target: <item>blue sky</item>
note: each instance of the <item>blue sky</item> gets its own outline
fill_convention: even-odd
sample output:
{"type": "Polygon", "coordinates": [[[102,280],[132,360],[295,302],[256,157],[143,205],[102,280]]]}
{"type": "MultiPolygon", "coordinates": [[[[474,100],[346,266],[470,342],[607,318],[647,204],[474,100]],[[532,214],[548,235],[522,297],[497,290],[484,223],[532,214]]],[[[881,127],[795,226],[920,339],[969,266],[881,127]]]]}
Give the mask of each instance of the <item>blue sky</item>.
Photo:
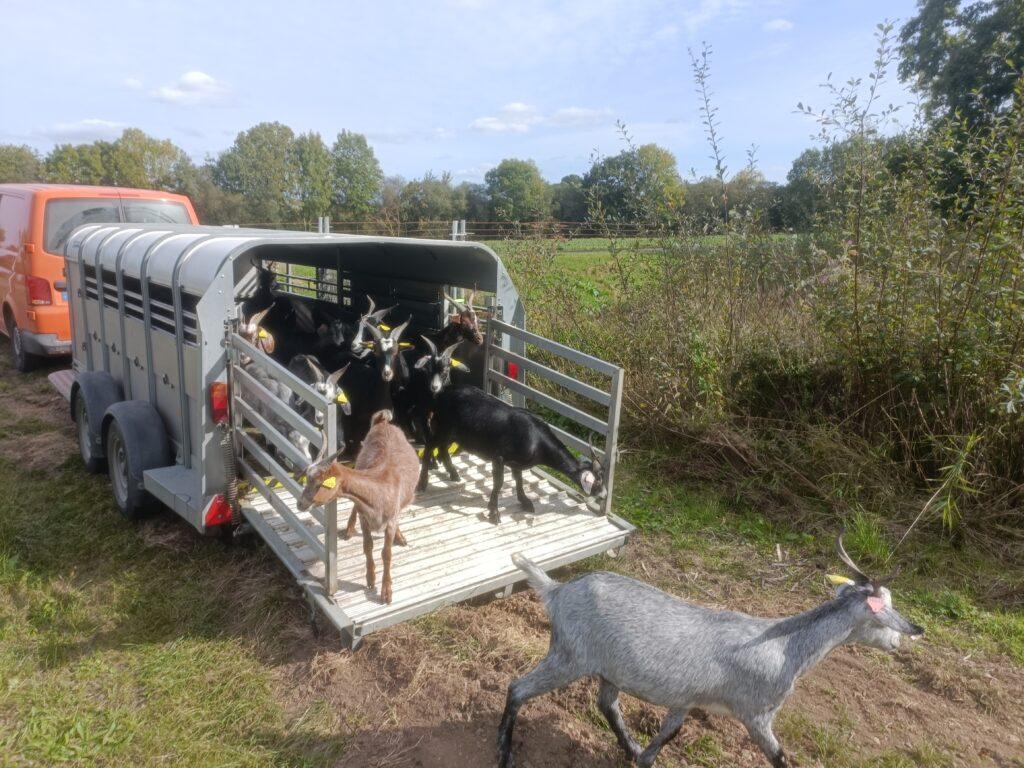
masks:
{"type": "MultiPolygon", "coordinates": [[[[633,0],[521,0],[420,0],[416,2],[200,2],[163,0],[9,2],[5,2],[5,65],[0,70],[0,142],[28,143],[44,151],[57,142],[115,138],[126,125],[175,141],[198,160],[227,148],[238,132],[262,120],[279,120],[297,131],[318,130],[329,144],[341,128],[366,133],[386,173],[412,178],[431,170],[474,181],[504,157],[533,158],[549,180],[587,169],[592,153],[612,154],[622,149],[614,121],[623,120],[638,143],[656,142],[675,152],[682,173],[710,171],[686,49],[708,41],[714,49],[712,77],[730,169],[743,167],[746,148],[756,142],[759,166],[769,179],[783,180],[793,158],[811,143],[812,123],[793,111],[798,100],[817,106],[824,100],[818,85],[829,71],[842,78],[868,72],[874,55],[873,26],[884,18],[904,20],[914,14],[915,0],[633,0]]],[[[884,98],[899,104],[912,99],[893,74],[884,98]]]]}

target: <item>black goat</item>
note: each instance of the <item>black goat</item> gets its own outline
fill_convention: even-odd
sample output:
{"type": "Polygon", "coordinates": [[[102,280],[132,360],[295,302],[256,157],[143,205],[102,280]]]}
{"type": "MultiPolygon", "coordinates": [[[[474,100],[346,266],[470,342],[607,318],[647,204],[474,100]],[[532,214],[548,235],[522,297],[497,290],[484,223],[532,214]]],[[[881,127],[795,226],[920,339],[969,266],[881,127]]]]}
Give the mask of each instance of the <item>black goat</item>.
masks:
{"type": "Polygon", "coordinates": [[[428,336],[420,336],[430,352],[422,354],[415,350],[407,350],[402,356],[409,358],[416,355],[416,361],[410,366],[407,358],[404,366],[408,372],[408,379],[394,394],[396,413],[396,422],[406,427],[411,434],[426,443],[429,419],[435,408],[436,399],[451,383],[453,369],[469,374],[470,369],[463,363],[452,357],[460,342],[452,344],[441,353],[428,336]]]}
{"type": "Polygon", "coordinates": [[[526,495],[523,485],[522,471],[538,465],[547,466],[566,475],[588,495],[604,497],[603,468],[592,446],[590,458],[576,458],[541,419],[524,409],[514,407],[473,387],[458,387],[442,391],[436,400],[433,420],[424,451],[418,490],[427,488],[430,460],[436,447],[452,481],[461,479],[446,449],[453,440],[467,451],[492,462],[493,486],[488,505],[491,521],[497,524],[500,520],[497,502],[504,479],[504,468],[507,463],[515,479],[517,496],[522,508],[533,511],[533,503],[526,495]]]}
{"type": "Polygon", "coordinates": [[[252,295],[243,301],[241,307],[241,317],[246,318],[251,318],[259,312],[269,308],[275,301],[275,294],[279,289],[276,273],[270,268],[256,266],[257,272],[257,283],[256,288],[252,295]]]}
{"type": "MultiPolygon", "coordinates": [[[[289,362],[288,369],[299,378],[328,399],[334,399],[339,405],[337,423],[337,444],[342,447],[346,446],[347,425],[352,414],[352,406],[347,394],[339,385],[339,381],[349,368],[350,363],[329,375],[313,355],[297,355],[289,362]]],[[[304,399],[293,393],[289,400],[289,405],[301,416],[322,431],[324,426],[324,415],[304,399]]],[[[317,452],[307,441],[306,450],[312,459],[316,458],[317,452]]]]}

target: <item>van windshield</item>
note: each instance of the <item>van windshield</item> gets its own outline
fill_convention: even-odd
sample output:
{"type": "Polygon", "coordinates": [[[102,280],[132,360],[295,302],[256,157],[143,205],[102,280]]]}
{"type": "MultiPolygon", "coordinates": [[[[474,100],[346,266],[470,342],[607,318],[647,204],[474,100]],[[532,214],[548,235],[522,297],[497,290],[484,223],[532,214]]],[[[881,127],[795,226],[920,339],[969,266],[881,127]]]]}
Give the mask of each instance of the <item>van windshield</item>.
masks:
{"type": "Polygon", "coordinates": [[[44,237],[44,251],[55,254],[62,254],[70,234],[79,226],[92,223],[163,223],[186,224],[192,223],[186,207],[178,202],[158,200],[103,198],[94,199],[75,198],[48,201],[45,208],[44,237]]]}

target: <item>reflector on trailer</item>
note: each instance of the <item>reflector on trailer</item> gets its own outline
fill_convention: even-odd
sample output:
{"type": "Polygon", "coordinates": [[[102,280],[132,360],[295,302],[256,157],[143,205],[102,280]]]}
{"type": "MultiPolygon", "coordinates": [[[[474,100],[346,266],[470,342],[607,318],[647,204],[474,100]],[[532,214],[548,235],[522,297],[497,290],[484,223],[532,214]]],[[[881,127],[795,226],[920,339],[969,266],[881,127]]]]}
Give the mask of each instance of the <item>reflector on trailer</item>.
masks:
{"type": "Polygon", "coordinates": [[[507,362],[507,376],[512,379],[518,380],[519,376],[519,368],[518,364],[511,362],[507,362]]]}
{"type": "Polygon", "coordinates": [[[223,424],[227,423],[229,417],[228,402],[228,391],[226,382],[220,381],[214,381],[209,386],[209,391],[211,415],[212,420],[217,424],[223,424]]]}
{"type": "Polygon", "coordinates": [[[220,494],[216,494],[213,498],[207,508],[204,515],[204,521],[206,527],[216,526],[230,523],[232,518],[232,513],[231,508],[225,497],[220,494]]]}

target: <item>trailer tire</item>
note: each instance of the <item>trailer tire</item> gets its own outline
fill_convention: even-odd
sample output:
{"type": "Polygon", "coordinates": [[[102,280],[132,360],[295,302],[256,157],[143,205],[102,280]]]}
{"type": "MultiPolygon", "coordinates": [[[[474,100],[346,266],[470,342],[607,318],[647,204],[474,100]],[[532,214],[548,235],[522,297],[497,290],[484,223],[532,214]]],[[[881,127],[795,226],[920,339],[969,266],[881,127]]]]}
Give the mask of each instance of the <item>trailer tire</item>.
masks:
{"type": "Polygon", "coordinates": [[[103,423],[104,416],[110,406],[124,399],[120,384],[105,372],[84,372],[77,375],[72,386],[70,401],[71,418],[76,422],[80,453],[87,472],[100,473],[106,469],[103,423]]]}
{"type": "Polygon", "coordinates": [[[132,400],[119,402],[110,406],[105,414],[103,431],[109,476],[115,503],[123,516],[130,520],[138,520],[155,505],[155,499],[144,489],[143,474],[145,470],[168,466],[173,462],[169,442],[163,422],[153,406],[147,401],[132,400]]]}

